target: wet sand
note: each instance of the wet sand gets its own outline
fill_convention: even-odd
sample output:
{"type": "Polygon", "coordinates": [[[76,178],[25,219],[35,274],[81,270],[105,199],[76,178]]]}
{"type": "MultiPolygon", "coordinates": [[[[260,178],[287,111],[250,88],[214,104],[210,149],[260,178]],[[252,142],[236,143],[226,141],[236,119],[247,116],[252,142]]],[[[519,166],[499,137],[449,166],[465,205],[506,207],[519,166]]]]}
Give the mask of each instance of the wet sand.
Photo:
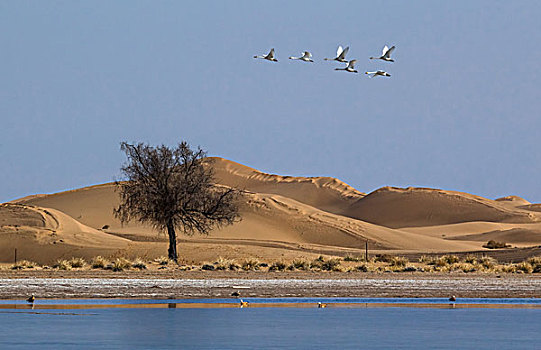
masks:
{"type": "Polygon", "coordinates": [[[453,273],[449,274],[395,273],[374,274],[370,273],[328,273],[294,272],[265,273],[255,272],[156,271],[132,271],[122,272],[100,271],[65,271],[43,270],[41,271],[0,271],[0,299],[21,299],[33,294],[38,298],[129,298],[174,299],[227,298],[235,291],[240,293],[241,297],[432,297],[448,297],[453,294],[458,297],[483,298],[536,298],[541,297],[541,275],[503,274],[502,275],[453,273]]]}

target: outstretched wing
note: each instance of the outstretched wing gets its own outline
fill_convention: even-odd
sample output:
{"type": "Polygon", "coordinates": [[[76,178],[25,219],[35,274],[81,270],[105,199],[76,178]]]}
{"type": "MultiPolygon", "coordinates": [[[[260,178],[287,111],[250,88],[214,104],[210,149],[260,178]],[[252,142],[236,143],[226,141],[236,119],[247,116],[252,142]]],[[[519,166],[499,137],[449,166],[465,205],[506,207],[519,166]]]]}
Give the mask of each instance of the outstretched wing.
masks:
{"type": "Polygon", "coordinates": [[[310,52],[306,51],[304,51],[303,56],[303,58],[311,58],[312,56],[312,54],[310,52]]]}
{"type": "Polygon", "coordinates": [[[357,60],[354,59],[354,60],[349,61],[348,64],[348,68],[354,69],[354,66],[357,61],[357,60]]]}
{"type": "Polygon", "coordinates": [[[271,49],[268,55],[266,56],[269,58],[274,58],[274,54],[275,54],[274,48],[271,48],[271,49]]]}
{"type": "Polygon", "coordinates": [[[393,46],[387,50],[384,54],[384,57],[389,58],[390,58],[391,53],[394,51],[395,47],[396,46],[393,46]]]}
{"type": "Polygon", "coordinates": [[[341,59],[345,59],[345,57],[348,51],[349,51],[349,47],[345,47],[347,48],[344,48],[340,55],[338,57],[341,59]]]}
{"type": "Polygon", "coordinates": [[[338,46],[337,50],[336,57],[339,57],[343,51],[343,48],[340,46],[338,46]]]}
{"type": "Polygon", "coordinates": [[[389,49],[389,48],[385,45],[383,49],[382,50],[382,56],[385,56],[387,52],[389,49]]]}

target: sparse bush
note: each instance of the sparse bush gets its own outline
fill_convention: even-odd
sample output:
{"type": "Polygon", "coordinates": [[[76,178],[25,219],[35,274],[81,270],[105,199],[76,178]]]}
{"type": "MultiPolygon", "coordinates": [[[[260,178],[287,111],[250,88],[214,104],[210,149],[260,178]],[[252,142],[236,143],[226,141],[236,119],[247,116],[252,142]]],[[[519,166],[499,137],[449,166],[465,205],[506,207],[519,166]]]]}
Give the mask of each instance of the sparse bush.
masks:
{"type": "Polygon", "coordinates": [[[204,270],[211,271],[215,270],[215,266],[212,264],[206,263],[202,265],[201,269],[204,270]]]}
{"type": "Polygon", "coordinates": [[[392,257],[390,261],[389,260],[390,266],[401,267],[405,267],[409,261],[406,257],[396,256],[394,257],[392,257]]]}
{"type": "Polygon", "coordinates": [[[362,258],[364,257],[358,256],[358,257],[350,255],[346,255],[344,258],[344,261],[347,262],[358,262],[364,259],[362,258]]]}
{"type": "Polygon", "coordinates": [[[368,272],[369,270],[368,264],[364,263],[360,263],[362,264],[356,266],[355,269],[358,271],[364,272],[368,272]]]}
{"type": "Polygon", "coordinates": [[[527,262],[521,262],[517,264],[516,265],[516,272],[527,273],[531,273],[533,272],[533,268],[531,264],[527,262]]]}
{"type": "Polygon", "coordinates": [[[431,256],[422,255],[419,259],[419,262],[422,263],[429,265],[435,265],[437,260],[435,257],[431,256]]]}
{"type": "Polygon", "coordinates": [[[527,260],[528,263],[532,266],[533,270],[532,272],[535,273],[540,273],[541,271],[541,257],[537,256],[539,257],[532,257],[527,260]]]}
{"type": "Polygon", "coordinates": [[[91,267],[94,269],[102,268],[103,269],[110,263],[107,259],[101,256],[95,256],[91,261],[91,267]]]}
{"type": "Polygon", "coordinates": [[[465,263],[474,264],[475,264],[479,261],[477,261],[477,257],[473,255],[469,254],[470,255],[466,255],[463,260],[465,263]]]}
{"type": "Polygon", "coordinates": [[[490,240],[485,244],[482,246],[489,249],[499,249],[512,247],[504,242],[499,242],[492,240],[490,240]]]}
{"type": "Polygon", "coordinates": [[[53,264],[53,268],[55,268],[61,270],[71,270],[72,267],[69,261],[68,260],[60,259],[53,264]]]}
{"type": "Polygon", "coordinates": [[[437,259],[435,265],[441,267],[445,267],[445,266],[454,264],[459,262],[459,258],[455,255],[444,255],[437,259]]]}
{"type": "Polygon", "coordinates": [[[219,257],[217,261],[214,263],[216,271],[217,270],[236,270],[240,268],[240,266],[232,259],[227,259],[220,257],[219,257]]]}
{"type": "Polygon", "coordinates": [[[130,269],[131,265],[130,261],[124,258],[116,258],[112,263],[111,269],[116,272],[123,271],[129,269],[130,269]]]}
{"type": "Polygon", "coordinates": [[[304,270],[308,270],[310,267],[310,263],[307,261],[303,259],[294,259],[289,267],[293,270],[293,269],[304,270]]]}
{"type": "Polygon", "coordinates": [[[21,261],[18,261],[13,265],[11,267],[12,270],[31,269],[38,265],[34,262],[33,262],[26,260],[19,260],[21,261]]]}
{"type": "Polygon", "coordinates": [[[389,263],[393,258],[394,257],[388,254],[378,254],[374,259],[375,262],[380,262],[389,263]]]}
{"type": "Polygon", "coordinates": [[[165,256],[161,256],[155,259],[155,261],[160,265],[165,266],[163,265],[168,265],[169,263],[169,258],[165,256]]]}
{"type": "Polygon", "coordinates": [[[85,266],[86,266],[86,262],[83,258],[79,258],[73,257],[69,260],[69,264],[70,264],[72,268],[81,268],[85,266]]]}
{"type": "Polygon", "coordinates": [[[245,259],[241,264],[242,269],[247,271],[254,270],[259,270],[260,266],[260,261],[254,258],[247,258],[249,259],[245,259]]]}
{"type": "Polygon", "coordinates": [[[505,264],[500,267],[501,271],[507,273],[515,273],[517,269],[515,264],[505,264]]]}
{"type": "Polygon", "coordinates": [[[140,258],[136,258],[132,263],[132,267],[137,269],[142,270],[147,269],[147,267],[144,261],[140,258]]]}
{"type": "Polygon", "coordinates": [[[491,257],[487,257],[485,256],[478,259],[478,264],[479,264],[485,269],[489,270],[494,268],[497,263],[497,260],[491,257]]]}
{"type": "Polygon", "coordinates": [[[402,271],[405,272],[413,272],[417,271],[417,268],[413,266],[408,266],[404,267],[402,271]]]}
{"type": "Polygon", "coordinates": [[[457,270],[462,271],[466,273],[474,272],[477,270],[475,266],[476,265],[474,265],[470,263],[460,262],[461,263],[456,263],[450,266],[452,270],[457,270]]]}
{"type": "Polygon", "coordinates": [[[321,269],[325,271],[341,271],[340,263],[340,259],[332,258],[327,260],[326,260],[321,263],[321,269]]]}
{"type": "Polygon", "coordinates": [[[285,262],[281,261],[276,261],[271,264],[269,268],[269,271],[282,271],[286,269],[287,265],[285,262]]]}

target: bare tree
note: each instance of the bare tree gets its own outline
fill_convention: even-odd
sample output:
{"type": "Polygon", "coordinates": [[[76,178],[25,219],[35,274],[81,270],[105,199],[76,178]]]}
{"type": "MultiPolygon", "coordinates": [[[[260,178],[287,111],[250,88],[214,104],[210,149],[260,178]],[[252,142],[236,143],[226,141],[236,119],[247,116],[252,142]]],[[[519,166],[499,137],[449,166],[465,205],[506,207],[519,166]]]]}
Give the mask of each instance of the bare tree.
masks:
{"type": "Polygon", "coordinates": [[[125,152],[128,160],[121,170],[127,181],[115,181],[120,197],[120,205],[114,209],[114,215],[124,223],[135,219],[142,223],[149,224],[158,230],[167,231],[169,238],[168,257],[178,263],[176,230],[180,229],[187,236],[195,233],[208,234],[213,228],[231,224],[240,219],[236,203],[240,192],[235,189],[214,184],[213,171],[203,149],[192,150],[186,142],[182,142],[175,148],[169,148],[163,145],[154,147],[141,143],[132,145],[122,141],[121,150],[125,152]]]}

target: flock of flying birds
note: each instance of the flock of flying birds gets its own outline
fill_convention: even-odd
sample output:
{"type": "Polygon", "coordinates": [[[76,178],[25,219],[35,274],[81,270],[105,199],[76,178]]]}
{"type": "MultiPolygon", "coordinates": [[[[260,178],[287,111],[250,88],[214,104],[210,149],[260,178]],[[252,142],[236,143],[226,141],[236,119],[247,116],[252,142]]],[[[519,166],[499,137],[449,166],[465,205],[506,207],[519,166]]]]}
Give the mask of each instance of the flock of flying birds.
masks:
{"type": "MultiPolygon", "coordinates": [[[[336,57],[332,58],[323,58],[327,61],[335,61],[345,63],[347,63],[347,66],[343,68],[335,68],[335,70],[341,70],[352,73],[359,73],[354,67],[357,61],[356,59],[350,60],[346,60],[346,55],[349,51],[349,47],[342,48],[342,46],[338,46],[337,50],[336,57]]],[[[395,46],[388,48],[385,44],[380,57],[370,57],[370,59],[379,59],[388,62],[395,62],[391,59],[391,55],[395,48],[395,46]]],[[[313,55],[308,51],[304,51],[302,56],[298,57],[289,57],[289,59],[307,62],[315,62],[311,59],[313,55]]],[[[279,62],[275,57],[275,51],[273,47],[267,55],[262,55],[254,56],[254,58],[259,58],[274,62],[279,62]]],[[[364,72],[371,77],[380,76],[389,77],[392,75],[382,70],[378,70],[371,72],[364,72]]]]}

